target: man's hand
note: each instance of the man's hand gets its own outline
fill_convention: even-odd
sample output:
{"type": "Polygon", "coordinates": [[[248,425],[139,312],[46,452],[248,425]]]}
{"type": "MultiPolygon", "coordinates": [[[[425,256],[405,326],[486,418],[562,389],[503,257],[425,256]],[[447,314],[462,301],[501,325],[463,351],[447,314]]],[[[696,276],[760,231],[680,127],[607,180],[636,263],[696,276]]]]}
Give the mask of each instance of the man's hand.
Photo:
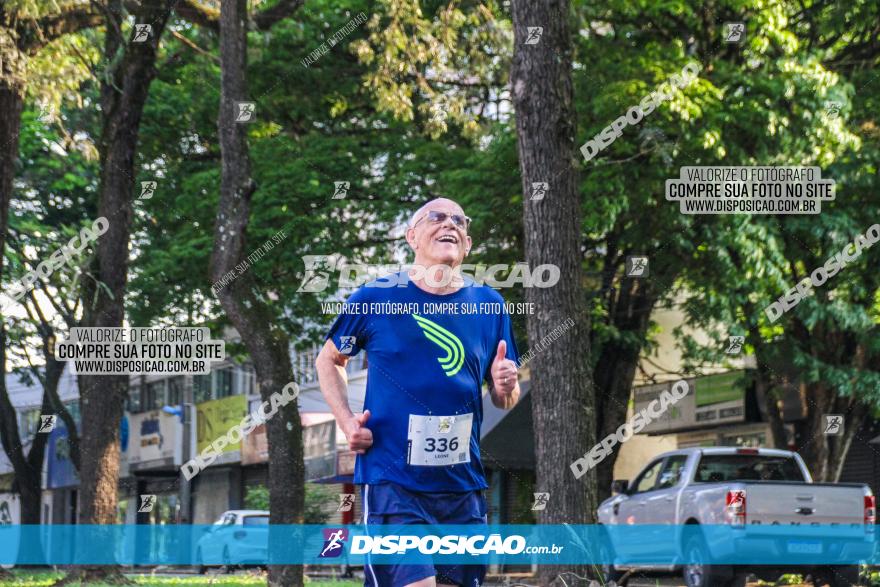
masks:
{"type": "Polygon", "coordinates": [[[506,340],[501,340],[498,345],[496,354],[491,369],[491,375],[494,389],[497,395],[502,398],[512,393],[518,384],[517,373],[517,367],[514,361],[506,359],[506,340]]]}
{"type": "Polygon", "coordinates": [[[351,449],[357,454],[363,454],[373,445],[373,438],[372,433],[365,425],[370,416],[370,411],[366,410],[364,413],[358,416],[353,416],[346,422],[342,428],[351,449]]]}

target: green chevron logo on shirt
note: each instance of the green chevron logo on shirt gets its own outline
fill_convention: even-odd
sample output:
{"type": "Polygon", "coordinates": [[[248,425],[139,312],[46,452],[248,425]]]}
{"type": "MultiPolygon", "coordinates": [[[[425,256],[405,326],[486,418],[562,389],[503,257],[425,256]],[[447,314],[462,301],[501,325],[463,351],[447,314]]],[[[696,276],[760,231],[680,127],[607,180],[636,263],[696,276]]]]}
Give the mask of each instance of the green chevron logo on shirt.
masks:
{"type": "Polygon", "coordinates": [[[464,349],[462,343],[459,338],[446,329],[431,321],[413,313],[413,316],[427,338],[438,345],[446,352],[446,356],[437,359],[446,374],[451,377],[458,373],[463,365],[464,359],[464,349]]]}

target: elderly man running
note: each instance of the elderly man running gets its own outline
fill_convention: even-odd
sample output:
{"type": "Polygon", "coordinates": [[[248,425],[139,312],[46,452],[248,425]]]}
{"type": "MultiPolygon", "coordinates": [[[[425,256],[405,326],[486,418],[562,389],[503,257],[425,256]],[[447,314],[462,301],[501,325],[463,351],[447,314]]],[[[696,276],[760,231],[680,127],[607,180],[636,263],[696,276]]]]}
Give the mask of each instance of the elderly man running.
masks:
{"type": "MultiPolygon", "coordinates": [[[[352,450],[358,452],[354,482],[362,485],[365,525],[404,524],[486,524],[486,503],[481,490],[488,488],[480,458],[480,430],[482,419],[482,383],[487,380],[493,404],[507,410],[515,405],[520,395],[516,366],[519,359],[509,317],[504,311],[490,314],[424,313],[342,313],[329,331],[326,342],[316,361],[320,387],[352,450]],[[369,361],[364,412],[354,415],[348,406],[345,364],[362,349],[367,352],[369,361]]],[[[473,244],[468,232],[470,220],[456,202],[447,199],[435,199],[414,213],[405,236],[415,255],[414,269],[368,283],[351,295],[347,303],[366,309],[372,304],[399,304],[409,308],[452,307],[446,304],[504,305],[498,292],[465,279],[448,279],[451,270],[459,267],[473,244]]],[[[422,565],[365,565],[365,585],[375,587],[434,587],[438,585],[479,587],[485,576],[485,565],[440,565],[427,556],[422,565]]]]}

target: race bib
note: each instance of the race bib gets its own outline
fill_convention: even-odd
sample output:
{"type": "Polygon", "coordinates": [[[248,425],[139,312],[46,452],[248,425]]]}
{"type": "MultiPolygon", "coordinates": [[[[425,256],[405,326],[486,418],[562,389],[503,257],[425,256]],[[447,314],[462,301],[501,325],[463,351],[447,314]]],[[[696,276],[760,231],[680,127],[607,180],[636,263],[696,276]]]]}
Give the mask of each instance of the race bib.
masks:
{"type": "Polygon", "coordinates": [[[410,415],[408,435],[408,464],[418,466],[446,466],[470,462],[470,442],[473,413],[450,416],[432,416],[410,415]]]}

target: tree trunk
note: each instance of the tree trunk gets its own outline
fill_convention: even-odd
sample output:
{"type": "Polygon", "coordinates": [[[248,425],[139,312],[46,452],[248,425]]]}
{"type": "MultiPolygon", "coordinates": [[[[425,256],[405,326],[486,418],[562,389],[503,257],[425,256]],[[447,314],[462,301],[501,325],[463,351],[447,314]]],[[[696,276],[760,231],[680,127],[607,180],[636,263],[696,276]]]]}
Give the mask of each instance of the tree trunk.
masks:
{"type": "Polygon", "coordinates": [[[49,413],[57,414],[64,424],[67,430],[71,461],[75,469],[79,472],[81,464],[79,450],[79,434],[73,416],[63,403],[58,392],[58,388],[66,363],[57,360],[48,352],[45,356],[46,364],[45,375],[42,382],[44,389],[44,394],[47,399],[47,408],[49,413]]]}
{"type": "MultiPolygon", "coordinates": [[[[576,179],[569,5],[566,0],[546,1],[512,0],[515,46],[511,73],[520,163],[523,184],[526,261],[533,267],[545,263],[557,265],[565,278],[552,288],[527,288],[525,301],[534,303],[538,312],[527,319],[528,338],[536,343],[565,320],[573,319],[575,323],[558,345],[564,351],[544,353],[531,364],[532,381],[531,396],[536,448],[536,491],[549,493],[549,505],[538,514],[540,524],[581,524],[593,522],[597,504],[595,472],[589,471],[577,482],[568,464],[585,455],[595,438],[595,415],[589,358],[589,318],[585,311],[579,234],[582,215],[576,179]],[[534,182],[549,183],[545,199],[529,200],[534,182]],[[530,38],[528,27],[543,26],[543,33],[537,43],[525,44],[530,38]]],[[[587,566],[539,566],[540,583],[546,585],[559,581],[559,573],[572,572],[584,577],[587,566]]]]}
{"type": "MultiPolygon", "coordinates": [[[[643,344],[630,341],[645,341],[652,311],[657,299],[652,287],[639,280],[625,279],[620,294],[610,309],[612,325],[618,333],[616,337],[604,344],[593,372],[595,387],[595,404],[597,441],[615,432],[625,421],[634,378],[643,344]]],[[[596,467],[597,485],[597,499],[599,503],[610,496],[614,465],[620,452],[616,450],[613,455],[600,462],[596,467]]]]}
{"type": "MultiPolygon", "coordinates": [[[[0,279],[2,279],[6,235],[8,230],[8,215],[18,158],[20,129],[26,82],[25,76],[28,52],[34,52],[51,40],[66,33],[97,24],[96,16],[74,10],[51,20],[54,26],[50,27],[40,22],[43,34],[38,36],[28,35],[32,43],[20,43],[19,32],[7,27],[10,16],[0,11],[0,19],[4,25],[0,27],[0,279]]],[[[0,376],[0,441],[15,472],[14,489],[21,497],[20,525],[39,525],[41,516],[41,475],[48,435],[36,434],[26,458],[23,452],[18,428],[17,415],[8,395],[4,376],[0,376]]],[[[41,416],[58,412],[66,422],[73,420],[57,395],[57,388],[64,365],[47,358],[41,416]]],[[[6,374],[6,340],[5,325],[0,307],[0,373],[6,374]]]]}
{"type": "Polygon", "coordinates": [[[868,418],[869,410],[868,406],[854,402],[852,406],[845,414],[845,422],[843,435],[833,437],[829,467],[829,482],[839,482],[848,453],[853,441],[862,428],[862,426],[868,418]]]}
{"type": "Polygon", "coordinates": [[[831,476],[831,465],[830,460],[831,454],[830,437],[824,433],[825,427],[825,415],[833,413],[832,408],[834,401],[834,392],[821,382],[803,384],[807,408],[805,419],[806,427],[802,436],[798,443],[798,450],[803,458],[815,481],[828,481],[831,476]]]}
{"type": "MultiPolygon", "coordinates": [[[[94,296],[85,295],[83,327],[121,327],[123,323],[132,212],[132,196],[136,172],[135,159],[141,119],[151,83],[154,78],[157,49],[174,1],[142,3],[142,9],[135,17],[135,23],[151,23],[152,33],[145,42],[128,42],[112,31],[120,30],[123,19],[122,2],[114,0],[107,7],[115,22],[107,26],[105,57],[108,69],[102,89],[103,128],[100,142],[101,174],[98,209],[99,217],[107,218],[110,228],[97,240],[97,254],[92,273],[101,286],[90,286],[94,296]]],[[[79,376],[82,423],[80,443],[81,471],[79,520],[83,524],[114,524],[117,516],[120,438],[119,430],[128,391],[128,375],[79,376]]],[[[62,582],[97,580],[118,583],[126,581],[117,568],[88,567],[68,575],[62,582]]]]}
{"type": "MultiPolygon", "coordinates": [[[[95,277],[104,286],[97,288],[94,304],[89,308],[87,326],[98,327],[121,327],[123,323],[132,212],[132,192],[136,173],[135,158],[140,124],[150,85],[155,75],[155,63],[158,43],[174,1],[160,3],[145,3],[144,14],[139,14],[135,21],[152,23],[153,35],[145,42],[123,44],[122,39],[109,39],[106,52],[107,61],[113,69],[102,89],[104,121],[100,145],[101,157],[101,179],[98,213],[109,220],[109,229],[98,239],[95,277]],[[114,65],[119,51],[125,51],[118,64],[114,65]]],[[[128,385],[128,375],[79,376],[84,388],[80,389],[83,419],[81,444],[82,472],[80,521],[86,524],[110,524],[116,521],[119,438],[119,424],[123,414],[128,385]]],[[[112,2],[111,8],[118,17],[117,26],[121,23],[122,5],[112,2]]]]}
{"type": "MultiPolygon", "coordinates": [[[[8,230],[8,217],[19,147],[19,136],[24,97],[26,56],[18,49],[13,30],[2,27],[0,31],[0,277],[1,279],[5,260],[5,241],[8,230]]],[[[16,414],[10,403],[6,388],[5,377],[0,377],[0,440],[14,467],[17,459],[23,466],[24,462],[18,430],[16,414]]],[[[2,318],[3,307],[0,307],[0,369],[6,374],[6,347],[5,322],[2,318]]]]}
{"type": "Polygon", "coordinates": [[[768,360],[763,350],[760,335],[756,326],[750,334],[750,341],[759,341],[755,346],[755,353],[757,366],[755,379],[756,393],[757,398],[764,398],[765,407],[771,431],[771,443],[774,448],[788,450],[788,441],[784,423],[783,402],[783,391],[774,380],[772,371],[768,365],[768,360]]]}
{"type": "MultiPolygon", "coordinates": [[[[251,176],[245,124],[237,122],[236,102],[248,101],[246,67],[247,0],[231,0],[222,4],[220,22],[221,100],[218,123],[222,157],[221,190],[212,260],[212,278],[217,282],[244,258],[251,197],[255,189],[251,176]]],[[[295,379],[288,352],[288,340],[256,288],[252,273],[246,272],[216,293],[225,312],[238,331],[253,361],[262,399],[266,401],[295,379]]],[[[303,524],[304,494],[304,473],[301,423],[296,402],[290,402],[268,421],[270,520],[272,525],[303,524]]],[[[299,586],[303,584],[303,568],[295,565],[269,565],[269,586],[299,586]]],[[[275,556],[284,554],[281,549],[292,555],[302,543],[291,539],[270,537],[270,564],[275,556]]]]}
{"type": "MultiPolygon", "coordinates": [[[[0,279],[5,259],[5,241],[8,229],[8,215],[18,154],[19,138],[24,87],[24,56],[20,54],[8,29],[0,29],[0,279]]],[[[0,380],[0,441],[16,473],[17,478],[21,474],[23,481],[30,476],[29,465],[22,451],[16,413],[10,401],[3,376],[0,380]]],[[[6,344],[5,321],[0,318],[0,369],[6,374],[6,344]]]]}
{"type": "MultiPolygon", "coordinates": [[[[20,126],[24,100],[24,69],[27,57],[18,49],[13,31],[0,27],[0,280],[2,276],[5,257],[5,241],[8,229],[8,216],[18,158],[20,126]]],[[[25,456],[18,427],[17,415],[5,385],[7,343],[4,318],[0,307],[0,442],[14,470],[14,489],[21,495],[21,511],[20,524],[40,524],[40,511],[42,456],[41,449],[39,463],[25,456]]]]}

